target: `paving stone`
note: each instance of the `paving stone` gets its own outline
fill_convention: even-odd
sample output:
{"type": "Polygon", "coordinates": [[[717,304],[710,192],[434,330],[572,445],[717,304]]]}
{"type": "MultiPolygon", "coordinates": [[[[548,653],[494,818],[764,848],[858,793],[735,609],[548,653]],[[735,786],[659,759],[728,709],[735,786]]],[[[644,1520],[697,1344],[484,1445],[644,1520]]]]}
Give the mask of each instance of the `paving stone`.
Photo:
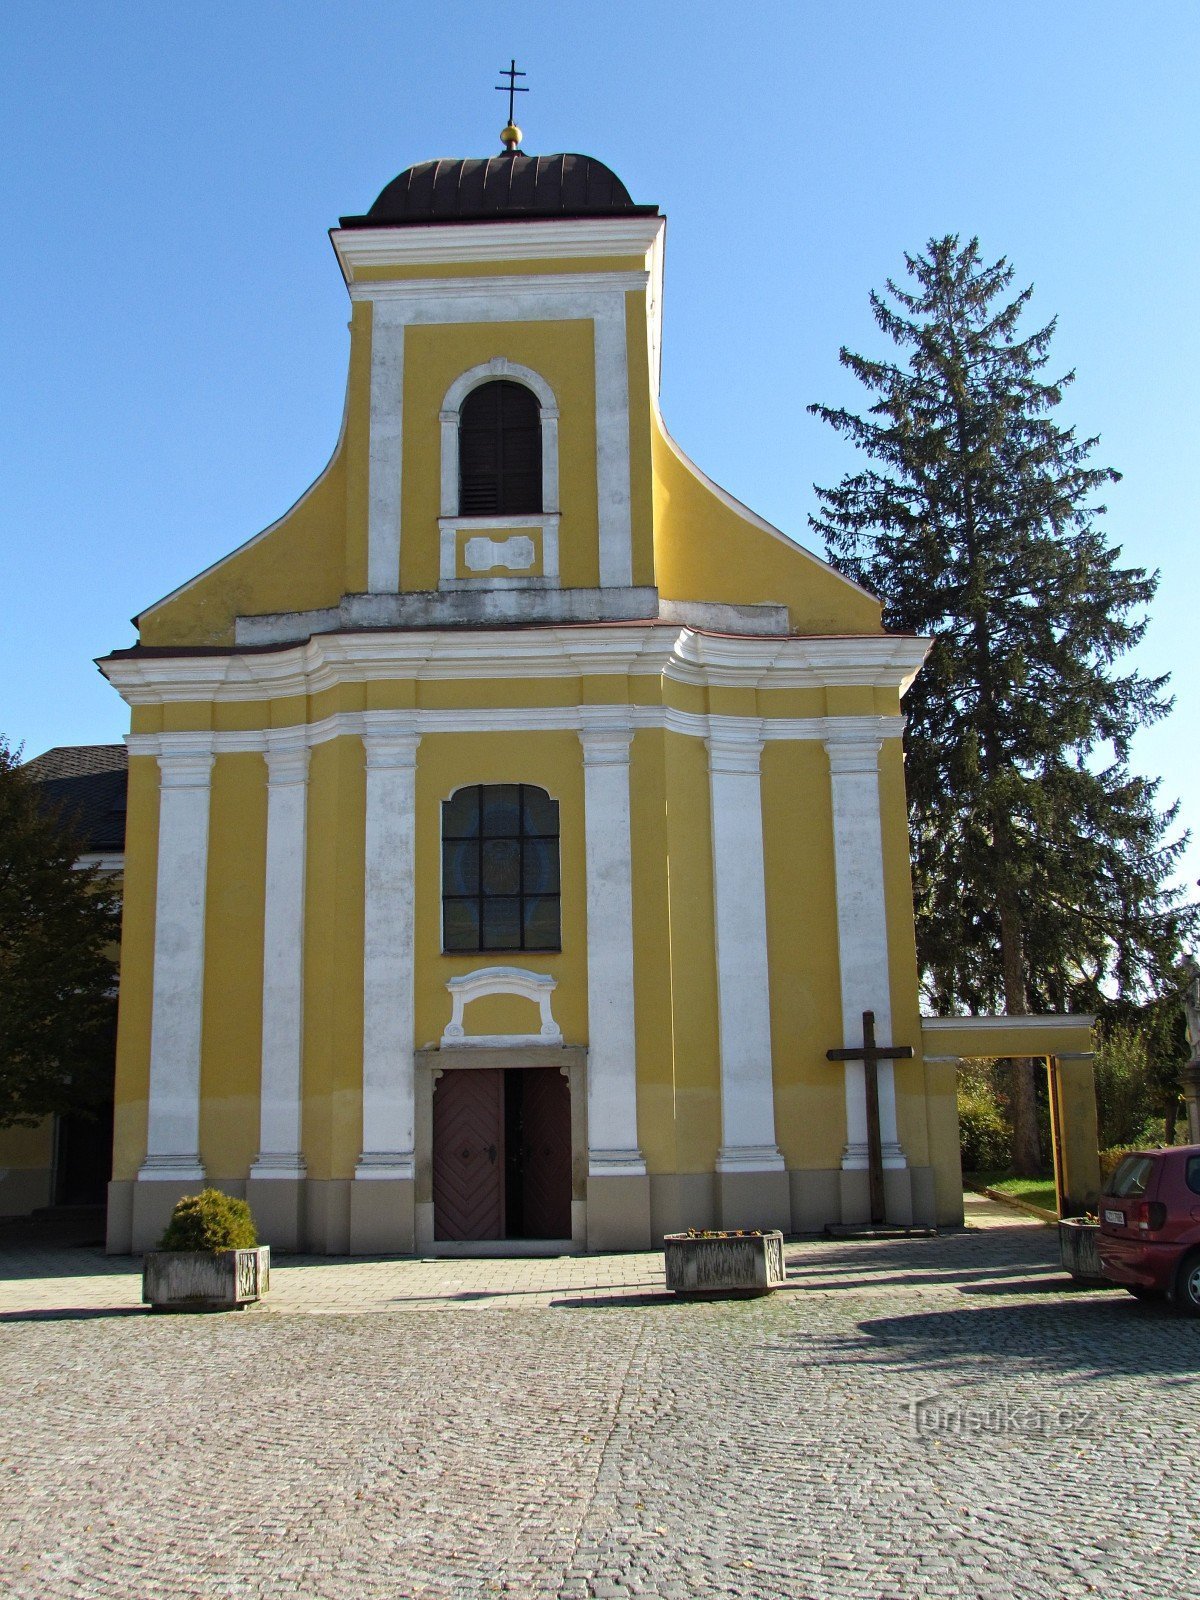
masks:
{"type": "Polygon", "coordinates": [[[893,1600],[1200,1593],[1200,1555],[1185,1508],[1200,1498],[1200,1327],[1115,1292],[1074,1290],[1056,1268],[1053,1233],[994,1208],[974,1210],[975,1229],[934,1239],[803,1241],[787,1246],[788,1287],[763,1301],[668,1302],[657,1255],[529,1261],[292,1261],[277,1265],[269,1302],[249,1314],[160,1318],[141,1313],[131,1264],[86,1251],[11,1252],[0,1265],[0,1593],[16,1600],[477,1600],[487,1596],[662,1600],[701,1596],[893,1600]]]}

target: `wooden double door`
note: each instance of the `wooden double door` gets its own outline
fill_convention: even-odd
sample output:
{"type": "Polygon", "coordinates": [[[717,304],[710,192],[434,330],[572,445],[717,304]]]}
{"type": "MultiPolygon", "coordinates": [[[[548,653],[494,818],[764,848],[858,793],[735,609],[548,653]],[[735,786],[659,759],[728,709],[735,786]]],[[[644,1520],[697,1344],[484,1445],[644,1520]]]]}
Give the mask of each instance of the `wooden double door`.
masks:
{"type": "Polygon", "coordinates": [[[470,1068],[445,1070],[435,1084],[433,1100],[433,1164],[434,1235],[437,1240],[568,1239],[571,1235],[571,1136],[570,1089],[566,1078],[557,1068],[470,1068]]]}

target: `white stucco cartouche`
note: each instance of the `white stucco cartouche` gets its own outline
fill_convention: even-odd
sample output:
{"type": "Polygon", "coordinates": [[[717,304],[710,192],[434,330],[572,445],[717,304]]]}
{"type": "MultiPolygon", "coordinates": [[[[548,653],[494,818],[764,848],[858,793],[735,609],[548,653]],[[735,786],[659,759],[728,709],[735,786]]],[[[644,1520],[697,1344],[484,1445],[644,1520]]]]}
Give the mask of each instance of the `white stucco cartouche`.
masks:
{"type": "Polygon", "coordinates": [[[490,966],[448,979],[445,985],[452,998],[452,1014],[440,1040],[442,1047],[509,1048],[521,1046],[553,1047],[563,1045],[563,1035],[552,1013],[552,996],[558,982],[552,975],[509,966],[490,966]],[[526,1034],[468,1035],[465,1026],[465,1009],[472,1001],[492,995],[514,996],[529,1000],[539,1008],[539,1032],[526,1034]]]}

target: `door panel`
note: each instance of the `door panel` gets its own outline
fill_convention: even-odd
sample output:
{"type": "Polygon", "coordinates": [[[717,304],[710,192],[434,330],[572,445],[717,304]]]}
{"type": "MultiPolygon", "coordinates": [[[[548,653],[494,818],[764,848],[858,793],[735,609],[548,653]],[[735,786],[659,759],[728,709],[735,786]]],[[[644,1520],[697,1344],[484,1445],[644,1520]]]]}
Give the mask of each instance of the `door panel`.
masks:
{"type": "Polygon", "coordinates": [[[490,1240],[504,1237],[504,1117],[503,1072],[495,1069],[446,1070],[435,1084],[433,1103],[433,1187],[435,1238],[448,1240],[490,1240]]]}
{"type": "Polygon", "coordinates": [[[522,1069],[522,1139],[521,1158],[523,1201],[523,1235],[535,1239],[567,1239],[571,1237],[571,1128],[569,1084],[561,1072],[554,1068],[522,1069]]]}

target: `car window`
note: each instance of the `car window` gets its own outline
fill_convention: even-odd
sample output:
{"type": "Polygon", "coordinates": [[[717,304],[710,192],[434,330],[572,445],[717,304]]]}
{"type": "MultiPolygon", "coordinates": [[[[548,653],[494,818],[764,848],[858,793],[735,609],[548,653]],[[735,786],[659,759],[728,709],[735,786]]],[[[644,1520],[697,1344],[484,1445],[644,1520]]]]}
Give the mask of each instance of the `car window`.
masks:
{"type": "Polygon", "coordinates": [[[1116,1169],[1105,1191],[1108,1194],[1122,1198],[1139,1197],[1144,1195],[1154,1167],[1154,1160],[1151,1156],[1140,1155],[1126,1157],[1116,1169]]]}
{"type": "Polygon", "coordinates": [[[1200,1195],[1200,1156],[1193,1156],[1188,1158],[1186,1166],[1186,1182],[1189,1189],[1200,1195]]]}

